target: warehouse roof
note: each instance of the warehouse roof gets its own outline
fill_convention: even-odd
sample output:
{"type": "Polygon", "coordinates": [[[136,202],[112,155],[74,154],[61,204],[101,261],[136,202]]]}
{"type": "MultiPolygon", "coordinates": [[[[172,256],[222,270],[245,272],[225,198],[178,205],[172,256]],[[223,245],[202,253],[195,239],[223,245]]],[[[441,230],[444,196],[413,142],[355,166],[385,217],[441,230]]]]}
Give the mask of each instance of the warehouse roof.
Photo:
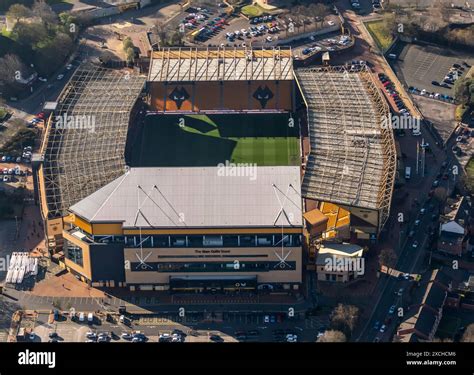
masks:
{"type": "Polygon", "coordinates": [[[287,48],[262,49],[242,48],[220,48],[206,49],[191,47],[181,48],[166,48],[153,52],[148,80],[154,82],[236,81],[247,80],[293,80],[293,74],[291,49],[287,48]]]}
{"type": "Polygon", "coordinates": [[[141,227],[154,228],[158,227],[175,228],[210,227],[283,227],[302,226],[300,187],[300,167],[257,167],[255,177],[224,175],[218,172],[219,167],[193,167],[191,168],[132,168],[126,173],[71,207],[71,212],[80,216],[90,222],[123,222],[123,226],[132,228],[141,227]]]}

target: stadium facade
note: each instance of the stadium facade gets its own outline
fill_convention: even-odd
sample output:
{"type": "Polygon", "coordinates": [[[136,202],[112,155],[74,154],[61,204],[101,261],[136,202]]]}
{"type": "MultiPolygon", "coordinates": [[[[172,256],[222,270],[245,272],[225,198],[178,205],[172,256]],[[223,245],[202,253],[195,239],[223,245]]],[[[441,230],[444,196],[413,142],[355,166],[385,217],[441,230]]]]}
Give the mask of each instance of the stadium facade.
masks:
{"type": "Polygon", "coordinates": [[[128,172],[71,207],[67,225],[64,232],[66,266],[81,275],[94,285],[109,286],[127,286],[133,290],[220,290],[255,289],[259,286],[279,290],[295,290],[300,286],[302,265],[301,242],[302,227],[299,167],[258,167],[255,180],[243,175],[228,176],[218,173],[215,167],[189,168],[131,168],[128,172]]]}

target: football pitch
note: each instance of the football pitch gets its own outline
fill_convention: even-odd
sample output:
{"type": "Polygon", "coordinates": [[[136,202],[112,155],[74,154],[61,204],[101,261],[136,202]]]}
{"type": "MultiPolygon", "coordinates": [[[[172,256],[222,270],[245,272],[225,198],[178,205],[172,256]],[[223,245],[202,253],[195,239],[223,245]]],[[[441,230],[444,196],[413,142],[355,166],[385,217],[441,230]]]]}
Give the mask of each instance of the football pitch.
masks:
{"type": "Polygon", "coordinates": [[[144,126],[133,145],[130,165],[135,166],[173,167],[202,166],[214,166],[227,161],[233,163],[254,163],[260,166],[284,166],[299,165],[300,154],[298,122],[294,118],[291,122],[289,114],[217,114],[215,115],[155,115],[147,117],[144,126]]]}

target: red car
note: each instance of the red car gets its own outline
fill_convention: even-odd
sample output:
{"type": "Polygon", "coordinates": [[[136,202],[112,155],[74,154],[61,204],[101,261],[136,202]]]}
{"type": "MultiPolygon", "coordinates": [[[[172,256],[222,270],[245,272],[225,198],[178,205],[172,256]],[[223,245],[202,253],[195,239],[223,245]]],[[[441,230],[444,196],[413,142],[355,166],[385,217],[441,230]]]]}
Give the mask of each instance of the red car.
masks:
{"type": "Polygon", "coordinates": [[[39,112],[41,113],[38,113],[36,117],[41,118],[39,119],[44,119],[44,114],[45,116],[44,112],[39,112]]]}

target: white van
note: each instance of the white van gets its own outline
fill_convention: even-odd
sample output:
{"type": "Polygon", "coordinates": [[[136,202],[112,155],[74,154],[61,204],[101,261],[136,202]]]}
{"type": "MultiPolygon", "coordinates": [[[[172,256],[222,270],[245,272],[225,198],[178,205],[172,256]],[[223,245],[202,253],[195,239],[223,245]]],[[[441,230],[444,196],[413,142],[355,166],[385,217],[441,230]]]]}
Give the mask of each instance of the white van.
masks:
{"type": "Polygon", "coordinates": [[[407,179],[407,180],[411,178],[411,167],[406,167],[405,170],[405,179],[407,179]]]}
{"type": "Polygon", "coordinates": [[[88,316],[87,318],[89,323],[93,323],[94,319],[94,316],[92,312],[90,312],[89,314],[88,312],[88,316]]]}
{"type": "Polygon", "coordinates": [[[85,320],[85,316],[84,312],[80,312],[79,315],[79,320],[80,322],[84,322],[85,320]]]}
{"type": "Polygon", "coordinates": [[[393,53],[389,54],[388,53],[388,57],[391,59],[396,60],[397,59],[397,55],[395,54],[391,54],[393,53]]]}

